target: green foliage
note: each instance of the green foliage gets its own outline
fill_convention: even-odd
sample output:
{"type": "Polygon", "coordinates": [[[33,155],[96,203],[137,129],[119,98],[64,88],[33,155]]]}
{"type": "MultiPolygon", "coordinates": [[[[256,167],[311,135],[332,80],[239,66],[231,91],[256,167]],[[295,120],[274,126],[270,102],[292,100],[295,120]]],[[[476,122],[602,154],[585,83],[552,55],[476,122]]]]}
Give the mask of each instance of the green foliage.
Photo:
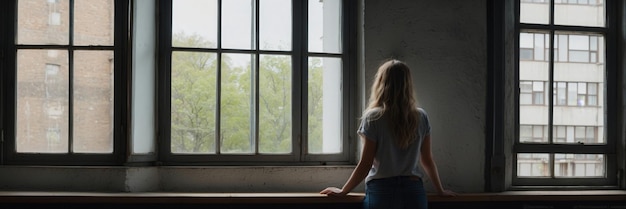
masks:
{"type": "MultiPolygon", "coordinates": [[[[283,55],[261,55],[260,60],[258,88],[259,98],[255,101],[253,87],[255,70],[251,66],[253,56],[248,54],[221,54],[220,84],[217,79],[218,73],[217,54],[202,52],[173,52],[172,57],[171,84],[171,147],[173,153],[216,153],[216,121],[220,126],[220,153],[254,153],[255,140],[259,141],[259,152],[271,154],[291,153],[293,140],[292,86],[293,80],[291,57],[283,55]],[[258,139],[253,138],[252,130],[255,114],[255,102],[258,103],[258,139]],[[217,102],[217,85],[220,85],[220,105],[217,102]],[[247,63],[233,63],[233,60],[247,60],[247,63]],[[220,111],[220,118],[216,118],[218,106],[220,111]]],[[[308,96],[309,106],[309,150],[320,152],[322,145],[322,68],[321,60],[313,58],[310,64],[308,96]]],[[[173,39],[173,46],[214,46],[196,35],[174,34],[173,39]]]]}
{"type": "Polygon", "coordinates": [[[323,112],[323,66],[320,58],[313,58],[309,60],[308,92],[308,144],[309,152],[316,153],[321,153],[322,151],[323,140],[322,139],[323,129],[322,125],[323,119],[322,120],[323,112]]]}

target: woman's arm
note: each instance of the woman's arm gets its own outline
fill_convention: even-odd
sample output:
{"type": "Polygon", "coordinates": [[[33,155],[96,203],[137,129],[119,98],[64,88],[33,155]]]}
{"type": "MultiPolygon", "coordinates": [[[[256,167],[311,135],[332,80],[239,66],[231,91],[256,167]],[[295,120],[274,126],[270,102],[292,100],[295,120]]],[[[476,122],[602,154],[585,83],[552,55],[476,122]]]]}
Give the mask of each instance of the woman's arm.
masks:
{"type": "Polygon", "coordinates": [[[420,162],[423,168],[431,180],[436,190],[439,195],[450,196],[455,196],[455,193],[444,189],[439,176],[437,167],[432,154],[431,147],[431,139],[430,134],[425,136],[421,146],[420,155],[420,162]]]}
{"type": "Polygon", "coordinates": [[[367,175],[372,166],[372,165],[376,151],[376,143],[372,141],[361,135],[361,140],[363,143],[363,147],[361,155],[361,159],[356,167],[353,171],[350,177],[344,185],[342,189],[334,187],[329,187],[321,191],[320,193],[329,195],[338,196],[342,196],[347,194],[359,184],[367,175]]]}

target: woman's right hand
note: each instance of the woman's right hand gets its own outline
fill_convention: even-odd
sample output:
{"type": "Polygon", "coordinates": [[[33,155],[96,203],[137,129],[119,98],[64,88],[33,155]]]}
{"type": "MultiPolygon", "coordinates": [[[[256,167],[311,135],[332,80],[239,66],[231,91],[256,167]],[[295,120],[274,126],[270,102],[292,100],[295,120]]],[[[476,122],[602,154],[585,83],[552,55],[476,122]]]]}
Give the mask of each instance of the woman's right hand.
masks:
{"type": "Polygon", "coordinates": [[[344,196],[347,194],[343,192],[343,190],[336,187],[327,187],[327,188],[321,191],[320,190],[320,194],[325,194],[329,196],[344,196]]]}
{"type": "Polygon", "coordinates": [[[448,197],[453,197],[458,196],[458,194],[452,191],[448,190],[442,190],[444,191],[439,191],[438,194],[439,196],[448,197]]]}

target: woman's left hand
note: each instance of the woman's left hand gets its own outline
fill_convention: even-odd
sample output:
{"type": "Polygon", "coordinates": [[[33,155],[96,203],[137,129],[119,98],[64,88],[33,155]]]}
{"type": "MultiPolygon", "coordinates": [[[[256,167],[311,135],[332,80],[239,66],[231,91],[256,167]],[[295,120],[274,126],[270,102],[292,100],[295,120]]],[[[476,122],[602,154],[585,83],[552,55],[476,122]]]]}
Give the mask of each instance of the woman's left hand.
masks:
{"type": "Polygon", "coordinates": [[[458,196],[458,194],[452,191],[448,190],[443,190],[439,192],[438,193],[439,196],[448,197],[453,197],[458,196]]]}
{"type": "Polygon", "coordinates": [[[320,190],[320,194],[325,194],[329,196],[344,196],[347,194],[343,192],[343,190],[336,187],[327,187],[327,188],[321,191],[320,190]]]}

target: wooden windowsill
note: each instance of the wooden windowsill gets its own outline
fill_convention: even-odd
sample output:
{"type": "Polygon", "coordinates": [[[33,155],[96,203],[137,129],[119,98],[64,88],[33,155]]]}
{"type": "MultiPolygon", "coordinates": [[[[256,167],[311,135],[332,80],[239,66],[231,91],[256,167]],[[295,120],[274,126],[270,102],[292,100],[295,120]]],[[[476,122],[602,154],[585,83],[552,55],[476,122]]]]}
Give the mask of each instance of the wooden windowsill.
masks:
{"type": "MultiPolygon", "coordinates": [[[[0,193],[0,203],[20,203],[35,204],[68,203],[82,204],[97,203],[126,204],[166,204],[170,203],[183,204],[317,204],[340,203],[360,203],[365,195],[361,193],[352,193],[345,197],[329,197],[315,193],[186,193],[164,192],[130,193],[71,192],[20,192],[6,191],[0,193]]],[[[505,201],[515,202],[536,201],[626,201],[626,190],[602,190],[600,191],[515,191],[496,193],[463,193],[456,197],[442,197],[430,194],[428,198],[430,202],[482,202],[505,201]]]]}

